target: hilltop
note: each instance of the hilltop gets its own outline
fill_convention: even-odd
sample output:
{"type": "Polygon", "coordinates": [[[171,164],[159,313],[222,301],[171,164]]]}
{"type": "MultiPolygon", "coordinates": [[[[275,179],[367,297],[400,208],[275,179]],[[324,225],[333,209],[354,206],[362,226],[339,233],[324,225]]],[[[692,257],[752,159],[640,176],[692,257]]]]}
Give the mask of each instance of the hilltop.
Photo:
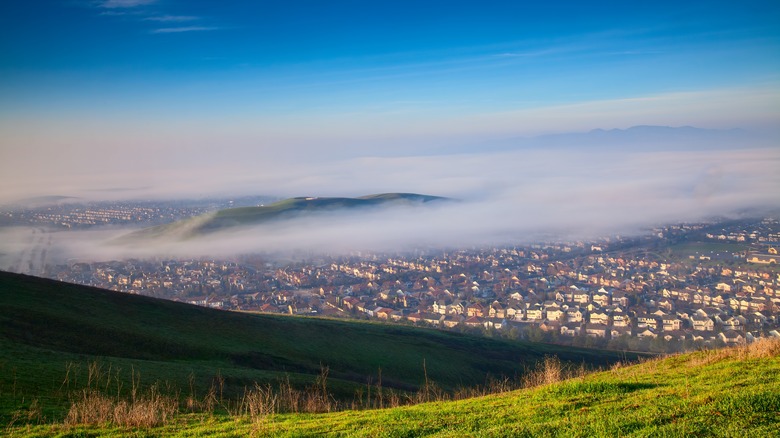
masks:
{"type": "Polygon", "coordinates": [[[420,205],[451,200],[445,197],[408,193],[384,193],[353,198],[345,197],[295,197],[276,202],[269,205],[225,209],[167,224],[148,228],[134,232],[123,239],[127,240],[164,237],[178,239],[183,239],[238,227],[257,225],[303,217],[316,217],[328,213],[357,214],[381,207],[393,208],[420,205]]]}
{"type": "Polygon", "coordinates": [[[0,272],[0,418],[9,419],[17,409],[35,400],[43,407],[43,415],[50,419],[62,418],[74,385],[89,381],[94,363],[127,393],[139,373],[143,388],[160,382],[180,393],[202,397],[218,381],[222,398],[238,398],[248,386],[286,381],[295,387],[305,388],[315,383],[325,368],[328,373],[329,390],[335,399],[350,400],[367,384],[381,379],[382,386],[401,392],[414,392],[431,380],[445,391],[484,384],[489,376],[514,378],[550,354],[567,362],[588,367],[609,365],[627,357],[621,353],[509,341],[403,326],[274,315],[261,315],[223,311],[21,275],[0,272]]]}

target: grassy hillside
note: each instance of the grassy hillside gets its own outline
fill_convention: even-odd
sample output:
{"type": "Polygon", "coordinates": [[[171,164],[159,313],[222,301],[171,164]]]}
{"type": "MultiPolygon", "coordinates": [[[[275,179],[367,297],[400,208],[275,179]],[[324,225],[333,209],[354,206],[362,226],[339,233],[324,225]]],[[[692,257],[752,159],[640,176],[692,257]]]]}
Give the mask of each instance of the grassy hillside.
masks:
{"type": "Polygon", "coordinates": [[[382,386],[402,391],[417,391],[427,378],[446,390],[485,383],[488,375],[513,377],[550,354],[575,364],[604,365],[623,359],[619,353],[505,341],[409,327],[308,318],[233,313],[7,273],[0,273],[0,423],[34,400],[42,407],[43,418],[60,419],[74,389],[90,383],[90,366],[101,368],[91,376],[101,375],[115,392],[127,394],[137,373],[140,377],[140,388],[159,383],[180,394],[202,396],[218,381],[221,398],[238,398],[248,386],[290,379],[292,386],[303,387],[313,385],[322,369],[327,367],[329,390],[334,398],[350,399],[369,382],[382,378],[382,386]]]}
{"type": "Polygon", "coordinates": [[[228,416],[181,415],[164,426],[147,429],[131,429],[113,426],[51,425],[12,427],[5,431],[11,436],[121,436],[132,433],[138,436],[343,436],[366,437],[382,436],[493,437],[555,437],[669,436],[674,437],[705,436],[738,436],[761,437],[780,436],[780,341],[774,340],[743,347],[717,351],[706,351],[652,360],[637,365],[614,366],[611,370],[550,383],[533,388],[453,402],[424,403],[415,406],[387,409],[316,414],[238,415],[228,416]]]}
{"type": "Polygon", "coordinates": [[[131,239],[167,237],[172,238],[186,238],[240,226],[263,224],[272,221],[330,212],[355,212],[363,209],[384,206],[414,205],[447,200],[447,198],[425,195],[406,193],[386,193],[355,198],[335,197],[316,197],[312,198],[300,197],[283,200],[266,206],[246,207],[227,209],[197,217],[134,232],[127,238],[131,239]]]}
{"type": "MultiPolygon", "coordinates": [[[[681,436],[780,436],[780,343],[776,342],[749,348],[704,352],[657,360],[526,390],[456,402],[435,403],[377,411],[348,412],[322,415],[282,415],[251,424],[241,420],[225,420],[212,425],[197,426],[181,434],[196,433],[227,432],[235,435],[254,433],[258,436],[484,436],[681,436]]],[[[161,432],[177,430],[173,427],[161,432]]]]}

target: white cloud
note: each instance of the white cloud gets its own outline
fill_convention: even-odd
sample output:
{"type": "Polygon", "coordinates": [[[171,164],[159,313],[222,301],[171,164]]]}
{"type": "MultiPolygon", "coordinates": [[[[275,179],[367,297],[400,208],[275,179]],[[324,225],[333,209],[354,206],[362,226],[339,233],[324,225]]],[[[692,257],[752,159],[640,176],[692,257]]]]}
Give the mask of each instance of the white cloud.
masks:
{"type": "Polygon", "coordinates": [[[200,26],[187,26],[185,27],[177,27],[159,28],[149,32],[155,34],[174,33],[193,32],[207,31],[211,31],[218,30],[218,27],[200,26]]]}
{"type": "Polygon", "coordinates": [[[156,16],[148,17],[144,19],[145,21],[168,22],[181,22],[194,21],[199,19],[199,17],[193,16],[181,16],[165,15],[160,16],[156,16]]]}
{"type": "Polygon", "coordinates": [[[153,4],[157,2],[157,0],[105,0],[100,3],[101,7],[110,9],[117,8],[131,8],[139,6],[143,6],[153,4]]]}

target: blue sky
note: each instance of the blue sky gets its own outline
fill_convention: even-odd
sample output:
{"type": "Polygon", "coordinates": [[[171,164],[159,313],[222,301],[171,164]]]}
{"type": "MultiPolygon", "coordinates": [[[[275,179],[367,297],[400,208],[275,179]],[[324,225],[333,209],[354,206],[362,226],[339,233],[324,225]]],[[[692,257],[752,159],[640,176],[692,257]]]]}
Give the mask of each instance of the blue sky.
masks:
{"type": "Polygon", "coordinates": [[[434,118],[438,112],[485,113],[589,101],[652,96],[664,93],[743,87],[776,87],[780,62],[780,6],[775,2],[576,2],[340,1],[238,1],[226,2],[171,0],[7,0],[0,7],[2,52],[3,114],[24,108],[32,114],[73,110],[86,116],[140,112],[162,117],[173,110],[205,118],[237,114],[306,114],[404,110],[424,111],[434,118]]]}
{"type": "Polygon", "coordinates": [[[144,168],[153,173],[171,166],[196,171],[218,161],[227,168],[303,156],[364,157],[421,153],[516,136],[630,127],[637,124],[759,129],[777,127],[780,116],[780,3],[775,1],[593,2],[571,1],[356,1],[52,0],[4,0],[0,5],[0,135],[5,174],[16,181],[35,180],[57,168],[62,175],[96,174],[109,175],[144,168]]]}

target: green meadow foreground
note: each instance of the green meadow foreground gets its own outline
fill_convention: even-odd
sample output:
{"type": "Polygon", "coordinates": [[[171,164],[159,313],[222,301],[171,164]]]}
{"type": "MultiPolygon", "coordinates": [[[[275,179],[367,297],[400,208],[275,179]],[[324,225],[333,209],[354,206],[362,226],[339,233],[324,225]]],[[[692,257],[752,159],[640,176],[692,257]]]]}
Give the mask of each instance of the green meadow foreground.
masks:
{"type": "Polygon", "coordinates": [[[752,346],[718,351],[708,351],[647,361],[639,365],[617,366],[610,370],[523,390],[453,402],[426,403],[408,407],[318,414],[283,414],[263,416],[237,415],[180,415],[164,426],[146,429],[132,429],[110,426],[31,425],[5,428],[10,436],[174,436],[218,435],[223,436],[598,436],[779,436],[780,425],[780,342],[763,341],[752,346]]]}
{"type": "Polygon", "coordinates": [[[618,353],[511,342],[415,328],[305,318],[277,317],[229,313],[0,272],[0,436],[322,436],[780,436],[780,340],[766,340],[744,347],[645,360],[637,365],[626,364],[639,358],[618,353]],[[589,372],[598,365],[606,371],[589,372]]]}

